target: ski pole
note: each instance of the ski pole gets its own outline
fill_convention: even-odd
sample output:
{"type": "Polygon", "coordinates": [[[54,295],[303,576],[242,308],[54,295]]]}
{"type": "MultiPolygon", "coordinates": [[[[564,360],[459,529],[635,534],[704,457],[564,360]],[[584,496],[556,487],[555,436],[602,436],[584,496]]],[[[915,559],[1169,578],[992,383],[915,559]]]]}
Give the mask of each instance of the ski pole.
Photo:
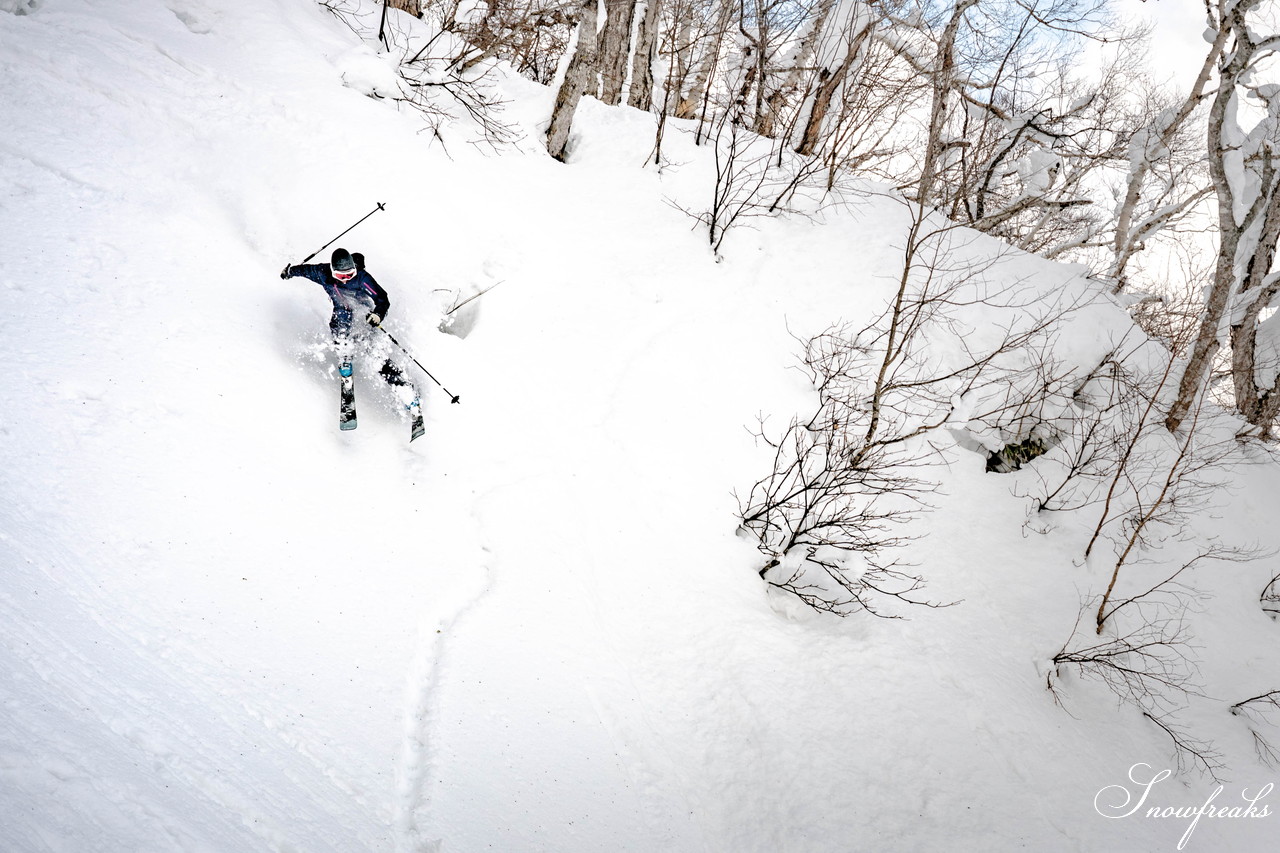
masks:
{"type": "Polygon", "coordinates": [[[386,208],[384,203],[377,203],[376,208],[324,245],[310,255],[303,259],[302,263],[306,263],[330,245],[335,242],[375,213],[386,208]]]}
{"type": "Polygon", "coordinates": [[[375,327],[381,331],[407,356],[434,382],[444,390],[451,398],[451,403],[456,404],[460,403],[460,397],[451,392],[433,375],[388,331],[380,325],[375,327]]]}

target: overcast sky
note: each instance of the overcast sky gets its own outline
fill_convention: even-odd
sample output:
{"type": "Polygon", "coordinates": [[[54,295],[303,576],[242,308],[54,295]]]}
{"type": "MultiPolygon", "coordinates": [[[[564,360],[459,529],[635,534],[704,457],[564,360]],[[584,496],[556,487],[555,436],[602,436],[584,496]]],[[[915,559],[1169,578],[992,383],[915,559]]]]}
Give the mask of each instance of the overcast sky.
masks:
{"type": "Polygon", "coordinates": [[[1151,42],[1150,54],[1151,70],[1157,81],[1174,83],[1182,92],[1188,90],[1203,61],[1208,46],[1202,37],[1206,26],[1203,0],[1121,0],[1119,10],[1154,23],[1155,28],[1151,42]]]}

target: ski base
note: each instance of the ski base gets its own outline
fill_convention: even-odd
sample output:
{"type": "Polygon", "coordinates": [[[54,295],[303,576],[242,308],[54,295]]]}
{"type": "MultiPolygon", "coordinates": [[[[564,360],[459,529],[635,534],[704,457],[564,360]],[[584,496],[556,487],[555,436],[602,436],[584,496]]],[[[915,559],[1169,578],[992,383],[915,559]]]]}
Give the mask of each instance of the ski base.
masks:
{"type": "Polygon", "coordinates": [[[415,400],[415,403],[409,407],[411,418],[411,431],[410,442],[420,438],[425,432],[424,420],[419,405],[415,400]]]}
{"type": "Polygon", "coordinates": [[[349,376],[343,376],[341,386],[339,426],[343,430],[351,430],[357,428],[357,421],[355,403],[354,380],[349,376]]]}

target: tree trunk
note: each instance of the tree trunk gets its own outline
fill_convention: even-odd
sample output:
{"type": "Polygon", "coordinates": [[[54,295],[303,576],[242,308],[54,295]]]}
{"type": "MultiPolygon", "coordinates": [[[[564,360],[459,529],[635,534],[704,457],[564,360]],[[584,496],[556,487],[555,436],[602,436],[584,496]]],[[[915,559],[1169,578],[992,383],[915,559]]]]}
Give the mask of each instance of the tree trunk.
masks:
{"type": "MultiPolygon", "coordinates": [[[[736,124],[742,123],[742,118],[745,114],[748,99],[756,80],[758,69],[758,63],[752,62],[747,68],[737,96],[734,102],[734,108],[731,120],[736,124]]],[[[748,52],[754,48],[748,47],[748,52]]]]}
{"type": "Polygon", "coordinates": [[[698,116],[700,106],[705,100],[709,85],[717,67],[725,33],[728,29],[737,6],[733,0],[721,0],[720,7],[715,19],[711,47],[705,53],[687,93],[683,93],[676,109],[676,115],[681,118],[694,118],[698,116]]]}
{"type": "Polygon", "coordinates": [[[684,118],[680,111],[683,103],[683,93],[690,74],[692,47],[694,43],[695,22],[692,9],[689,5],[677,6],[681,18],[671,23],[675,31],[670,39],[671,55],[664,84],[663,112],[684,118]]]}
{"type": "Polygon", "coordinates": [[[757,130],[762,136],[771,137],[777,133],[777,123],[786,111],[794,94],[801,89],[801,80],[812,67],[811,63],[817,52],[817,47],[835,0],[819,0],[810,29],[801,40],[798,47],[790,59],[790,63],[783,80],[766,98],[764,111],[758,120],[757,130]]]}
{"type": "MultiPolygon", "coordinates": [[[[1280,238],[1280,190],[1273,173],[1270,185],[1261,190],[1270,197],[1261,228],[1261,235],[1239,288],[1240,296],[1245,302],[1238,316],[1233,318],[1231,329],[1232,359],[1232,376],[1236,410],[1250,423],[1267,435],[1275,413],[1268,414],[1270,408],[1267,404],[1270,391],[1259,387],[1257,355],[1257,335],[1261,313],[1280,289],[1280,277],[1270,274],[1280,238]]],[[[1273,369],[1276,365],[1261,365],[1273,369]]]]}
{"type": "Polygon", "coordinates": [[[957,0],[950,19],[943,31],[931,75],[932,101],[928,134],[921,175],[917,191],[917,201],[927,203],[938,177],[946,147],[944,135],[949,100],[955,83],[955,44],[960,25],[968,10],[977,5],[980,0],[957,0]]]}
{"type": "Polygon", "coordinates": [[[620,105],[631,49],[631,36],[636,8],[636,0],[605,0],[606,19],[600,38],[600,60],[601,82],[600,101],[612,106],[620,105]]]}
{"type": "Polygon", "coordinates": [[[547,134],[548,151],[555,159],[564,161],[574,115],[583,94],[596,89],[595,80],[597,71],[598,5],[597,0],[583,0],[580,7],[576,46],[557,96],[547,134]]]}
{"type": "Polygon", "coordinates": [[[754,115],[752,121],[752,125],[755,129],[760,127],[764,121],[766,90],[768,83],[769,38],[768,17],[761,8],[761,0],[756,0],[757,34],[755,73],[756,82],[754,115]]]}
{"type": "MultiPolygon", "coordinates": [[[[1214,277],[1199,331],[1179,385],[1178,395],[1166,418],[1166,427],[1172,432],[1178,429],[1191,410],[1206,381],[1214,359],[1220,347],[1219,328],[1235,279],[1232,260],[1220,254],[1217,260],[1214,277]]],[[[1228,243],[1233,247],[1238,243],[1234,236],[1223,233],[1224,248],[1228,243]]]]}
{"type": "MultiPolygon", "coordinates": [[[[1220,69],[1218,85],[1210,111],[1206,145],[1211,179],[1218,198],[1219,246],[1213,279],[1198,332],[1180,382],[1177,396],[1166,417],[1165,425],[1172,433],[1180,427],[1207,383],[1214,359],[1221,346],[1222,326],[1230,299],[1239,282],[1238,266],[1243,241],[1268,205],[1267,192],[1276,192],[1269,178],[1260,188],[1258,197],[1247,212],[1238,217],[1235,210],[1237,197],[1224,159],[1239,147],[1233,138],[1239,134],[1235,114],[1240,84],[1251,69],[1254,45],[1244,14],[1260,0],[1241,0],[1218,23],[1220,30],[1231,30],[1235,46],[1226,65],[1220,69]]],[[[1245,246],[1249,258],[1256,253],[1245,246]]]]}
{"type": "Polygon", "coordinates": [[[796,152],[808,157],[815,153],[822,136],[822,127],[833,97],[840,87],[853,64],[860,54],[866,31],[862,30],[850,45],[846,57],[834,71],[823,68],[819,75],[819,83],[796,152]]]}
{"type": "Polygon", "coordinates": [[[653,65],[656,53],[658,26],[661,0],[647,0],[645,11],[636,33],[631,80],[628,102],[634,108],[648,111],[652,105],[653,86],[654,80],[653,65]]]}
{"type": "Polygon", "coordinates": [[[392,8],[401,10],[418,18],[422,18],[421,0],[385,0],[386,5],[392,8]]]}

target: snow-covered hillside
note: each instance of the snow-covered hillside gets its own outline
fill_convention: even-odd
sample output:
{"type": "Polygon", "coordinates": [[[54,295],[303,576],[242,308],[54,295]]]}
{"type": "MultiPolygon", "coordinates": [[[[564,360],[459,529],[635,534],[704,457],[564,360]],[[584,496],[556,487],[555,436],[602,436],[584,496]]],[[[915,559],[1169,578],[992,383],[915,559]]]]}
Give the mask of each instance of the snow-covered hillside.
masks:
{"type": "MultiPolygon", "coordinates": [[[[706,193],[707,156],[680,127],[665,142],[672,169],[644,169],[654,121],[638,111],[583,103],[570,165],[553,162],[536,144],[554,93],[508,78],[509,118],[527,138],[498,156],[466,144],[466,128],[435,144],[418,114],[363,94],[388,68],[373,48],[313,0],[11,0],[0,3],[0,299],[0,808],[0,851],[306,851],[672,851],[1174,850],[1192,818],[1125,816],[1117,787],[1175,764],[1169,737],[1096,683],[1067,678],[1060,706],[1045,686],[1049,665],[1105,573],[1079,561],[1079,525],[1046,535],[1029,532],[1022,477],[984,474],[982,454],[949,446],[909,555],[945,607],[902,620],[811,618],[765,591],[754,544],[736,534],[735,495],[764,474],[771,456],[750,434],[760,414],[784,420],[812,405],[792,337],[879,311],[900,258],[902,210],[875,198],[813,218],[760,219],[732,234],[718,263],[689,215],[706,193]],[[370,363],[357,375],[361,428],[340,433],[325,293],[308,281],[278,275],[380,203],[387,206],[340,242],[361,253],[393,299],[386,325],[462,403],[424,377],[428,435],[416,443],[370,363]],[[437,331],[450,304],[492,286],[471,305],[466,336],[437,331]]],[[[1243,806],[1280,775],[1256,759],[1250,730],[1228,706],[1280,687],[1279,631],[1257,604],[1274,560],[1204,567],[1195,622],[1207,697],[1193,701],[1183,722],[1225,754],[1220,805],[1243,806]]],[[[1275,463],[1244,447],[1207,529],[1227,542],[1280,546],[1275,463]]],[[[1262,851],[1275,842],[1280,793],[1265,817],[1202,818],[1185,849],[1262,851]]],[[[1128,328],[1124,312],[1103,300],[1062,345],[1092,351],[1128,328]]],[[[1219,783],[1192,771],[1153,786],[1147,806],[1202,806],[1219,783]]],[[[1076,270],[1022,257],[1008,272],[1050,292],[1085,287],[1076,270]]]]}

